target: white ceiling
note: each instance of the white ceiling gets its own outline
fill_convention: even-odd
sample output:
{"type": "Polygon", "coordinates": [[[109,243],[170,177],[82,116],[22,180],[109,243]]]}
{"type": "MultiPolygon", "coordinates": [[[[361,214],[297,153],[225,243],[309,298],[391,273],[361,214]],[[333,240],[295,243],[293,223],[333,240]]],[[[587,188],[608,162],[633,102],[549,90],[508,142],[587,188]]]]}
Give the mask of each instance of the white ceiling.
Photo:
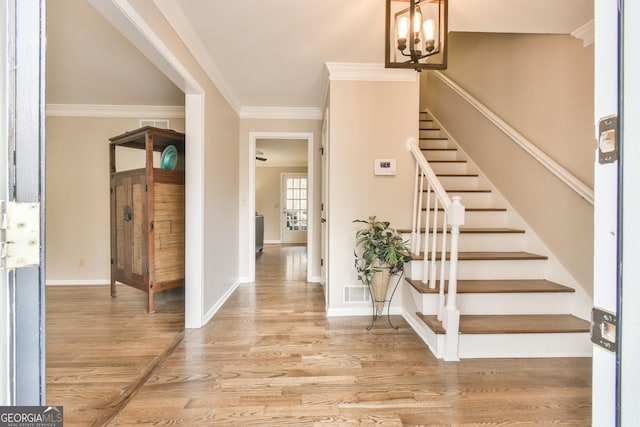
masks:
{"type": "MultiPolygon", "coordinates": [[[[384,59],[384,0],[254,0],[232,1],[208,0],[153,0],[164,14],[238,113],[256,107],[266,108],[321,109],[326,91],[327,81],[325,62],[362,63],[382,63],[384,59]]],[[[58,0],[48,2],[47,103],[167,105],[183,105],[183,94],[101,16],[86,0],[58,0]]],[[[569,33],[593,18],[593,0],[450,0],[450,31],[569,33]]]]}

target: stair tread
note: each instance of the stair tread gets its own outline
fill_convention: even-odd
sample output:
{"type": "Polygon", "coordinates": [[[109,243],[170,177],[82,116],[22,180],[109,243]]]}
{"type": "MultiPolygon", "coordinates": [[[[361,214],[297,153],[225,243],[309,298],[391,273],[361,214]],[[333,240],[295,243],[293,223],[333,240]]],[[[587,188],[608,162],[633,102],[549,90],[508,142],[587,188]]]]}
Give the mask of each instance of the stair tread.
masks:
{"type": "MultiPolygon", "coordinates": [[[[464,293],[550,293],[563,292],[568,293],[575,292],[575,289],[553,282],[543,279],[522,279],[506,280],[503,279],[499,280],[457,280],[457,293],[461,294],[464,293]]],[[[429,288],[427,283],[418,280],[414,280],[405,278],[419,293],[434,294],[439,292],[439,281],[437,281],[434,289],[429,288]]],[[[445,281],[445,292],[448,292],[448,281],[445,281]]]]}
{"type": "MultiPolygon", "coordinates": [[[[460,226],[460,233],[479,234],[490,233],[513,234],[521,233],[525,233],[524,229],[519,229],[504,227],[470,227],[460,226]]],[[[411,233],[413,230],[406,228],[401,228],[396,230],[401,233],[411,233]]],[[[426,228],[421,228],[419,233],[424,233],[426,228]]],[[[438,233],[442,233],[442,228],[438,228],[437,231],[438,233]]],[[[448,232],[450,231],[450,227],[447,228],[448,232]]]]}
{"type": "MultiPolygon", "coordinates": [[[[493,207],[469,207],[465,206],[465,212],[505,212],[507,208],[493,207]]],[[[443,208],[438,208],[439,212],[443,210],[443,208]]],[[[424,212],[427,208],[422,208],[424,212]]],[[[434,208],[429,208],[432,212],[434,208]]]]}
{"type": "MultiPolygon", "coordinates": [[[[499,334],[522,333],[573,333],[590,332],[590,323],[571,314],[540,314],[534,315],[524,314],[516,315],[460,315],[460,334],[499,334]]],[[[446,333],[436,315],[424,315],[417,313],[420,318],[437,334],[446,333]]]]}
{"type": "MultiPolygon", "coordinates": [[[[483,188],[477,189],[475,189],[469,188],[467,189],[446,189],[444,190],[448,193],[490,193],[493,191],[490,189],[483,188]]],[[[430,191],[426,189],[422,191],[425,192],[430,191]]]]}
{"type": "Polygon", "coordinates": [[[461,173],[457,174],[453,173],[439,173],[435,175],[438,177],[479,177],[479,174],[475,173],[461,173]]]}
{"type": "Polygon", "coordinates": [[[444,190],[448,193],[473,192],[471,193],[491,193],[492,191],[491,189],[487,188],[447,188],[444,190]]]}
{"type": "Polygon", "coordinates": [[[448,138],[446,137],[420,137],[419,140],[424,141],[439,140],[437,141],[448,140],[448,138]]]}
{"type": "Polygon", "coordinates": [[[458,151],[458,149],[456,148],[422,148],[419,150],[424,151],[458,151]]]}
{"type": "Polygon", "coordinates": [[[454,160],[429,160],[429,163],[467,163],[467,161],[465,160],[456,159],[454,160]]]}
{"type": "MultiPolygon", "coordinates": [[[[472,260],[476,261],[493,260],[545,260],[549,258],[547,256],[521,251],[509,252],[511,251],[491,251],[487,252],[473,251],[464,251],[458,252],[458,261],[468,261],[472,260]]],[[[421,252],[419,255],[412,254],[411,256],[413,260],[424,260],[424,253],[421,252]]],[[[441,260],[441,253],[439,250],[436,254],[436,260],[441,260]]],[[[446,259],[450,259],[450,253],[446,252],[446,259]]]]}

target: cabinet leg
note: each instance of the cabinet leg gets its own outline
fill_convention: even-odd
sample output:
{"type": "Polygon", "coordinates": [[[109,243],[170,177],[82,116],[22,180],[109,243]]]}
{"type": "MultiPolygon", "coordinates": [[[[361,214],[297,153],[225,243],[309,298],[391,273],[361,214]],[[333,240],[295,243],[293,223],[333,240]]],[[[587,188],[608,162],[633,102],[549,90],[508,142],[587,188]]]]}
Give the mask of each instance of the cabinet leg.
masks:
{"type": "Polygon", "coordinates": [[[149,289],[148,296],[148,313],[150,314],[155,312],[154,301],[154,293],[152,289],[149,289]]]}

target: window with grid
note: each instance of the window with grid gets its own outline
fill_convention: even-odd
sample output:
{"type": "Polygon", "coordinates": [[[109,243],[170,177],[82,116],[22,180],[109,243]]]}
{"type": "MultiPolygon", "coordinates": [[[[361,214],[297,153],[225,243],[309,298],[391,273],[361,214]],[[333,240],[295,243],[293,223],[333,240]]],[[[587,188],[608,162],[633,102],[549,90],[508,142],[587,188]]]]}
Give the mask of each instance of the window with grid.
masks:
{"type": "Polygon", "coordinates": [[[286,200],[285,198],[287,221],[287,228],[292,231],[305,230],[307,229],[307,178],[286,178],[285,182],[286,200]]]}

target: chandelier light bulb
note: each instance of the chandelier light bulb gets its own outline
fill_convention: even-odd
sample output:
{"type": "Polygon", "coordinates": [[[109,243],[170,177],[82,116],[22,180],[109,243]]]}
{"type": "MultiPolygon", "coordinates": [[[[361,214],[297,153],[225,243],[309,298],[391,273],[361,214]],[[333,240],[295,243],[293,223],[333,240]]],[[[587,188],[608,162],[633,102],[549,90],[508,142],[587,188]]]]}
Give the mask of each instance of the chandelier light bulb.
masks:
{"type": "Polygon", "coordinates": [[[422,15],[419,9],[417,7],[414,14],[414,20],[412,29],[414,33],[414,39],[415,37],[417,43],[419,43],[420,36],[420,32],[422,25],[422,15]]]}
{"type": "Polygon", "coordinates": [[[408,35],[409,31],[409,23],[410,21],[408,17],[404,16],[403,16],[398,19],[397,27],[398,29],[397,31],[399,40],[400,39],[406,39],[408,35]]]}
{"type": "Polygon", "coordinates": [[[403,52],[406,48],[407,39],[409,32],[410,21],[408,17],[404,16],[398,19],[397,24],[397,47],[399,51],[403,52]]]}
{"type": "Polygon", "coordinates": [[[423,27],[425,39],[425,47],[428,52],[434,51],[435,45],[435,22],[431,19],[427,19],[424,23],[423,27]]]}

